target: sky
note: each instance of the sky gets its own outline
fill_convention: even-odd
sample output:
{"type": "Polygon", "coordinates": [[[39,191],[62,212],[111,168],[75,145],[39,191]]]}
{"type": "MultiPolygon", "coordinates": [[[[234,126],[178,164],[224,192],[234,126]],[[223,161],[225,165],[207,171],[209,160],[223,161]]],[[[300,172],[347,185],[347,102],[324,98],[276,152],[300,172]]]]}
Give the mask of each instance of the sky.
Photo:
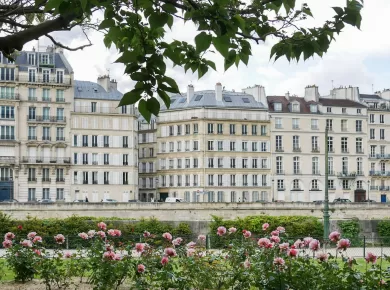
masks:
{"type": "MultiPolygon", "coordinates": [[[[284,57],[275,62],[269,59],[270,50],[275,40],[270,40],[260,44],[252,43],[252,56],[247,67],[242,63],[237,69],[234,65],[224,73],[222,57],[212,56],[217,65],[217,71],[210,70],[206,75],[199,80],[196,74],[189,72],[185,74],[184,69],[179,67],[167,67],[167,75],[175,79],[181,91],[186,92],[187,84],[194,84],[195,90],[214,89],[216,83],[221,82],[225,89],[239,91],[243,88],[257,84],[264,86],[267,95],[283,95],[287,92],[300,96],[304,95],[304,88],[308,85],[317,85],[322,96],[328,95],[333,86],[337,87],[350,85],[359,87],[361,93],[370,93],[390,87],[390,38],[388,34],[390,7],[390,0],[366,0],[362,15],[362,21],[361,30],[347,26],[343,33],[339,35],[326,54],[321,58],[317,56],[306,61],[294,62],[289,63],[284,57]]],[[[134,84],[124,72],[124,66],[113,63],[118,57],[115,48],[107,49],[103,43],[103,35],[98,32],[92,32],[88,34],[94,45],[83,50],[74,52],[65,51],[66,56],[74,70],[75,79],[80,80],[96,81],[98,76],[109,72],[111,78],[117,80],[119,89],[124,93],[132,89],[134,84]]],[[[310,20],[304,25],[320,25],[334,15],[333,6],[343,6],[346,0],[311,0],[301,1],[297,0],[298,5],[303,2],[307,2],[315,18],[310,20]]],[[[177,39],[192,42],[197,33],[196,29],[192,24],[185,25],[178,19],[174,24],[172,30],[167,33],[167,39],[177,39]]],[[[69,46],[83,45],[86,41],[80,31],[75,30],[70,32],[61,32],[56,34],[57,38],[63,43],[69,46]]],[[[24,49],[29,49],[37,43],[28,43],[24,49]]],[[[51,42],[41,39],[40,46],[51,42]]]]}

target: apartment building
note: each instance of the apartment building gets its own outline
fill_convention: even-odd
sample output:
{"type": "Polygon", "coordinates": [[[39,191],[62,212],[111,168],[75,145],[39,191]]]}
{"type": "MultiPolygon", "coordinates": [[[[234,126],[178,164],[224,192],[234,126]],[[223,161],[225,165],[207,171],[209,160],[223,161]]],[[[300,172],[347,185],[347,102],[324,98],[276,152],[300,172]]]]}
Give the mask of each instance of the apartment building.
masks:
{"type": "Polygon", "coordinates": [[[0,177],[1,183],[0,197],[7,198],[11,197],[23,201],[33,201],[39,199],[64,200],[69,194],[70,142],[69,144],[70,128],[69,123],[73,92],[73,71],[63,54],[62,50],[56,50],[50,46],[44,49],[40,48],[36,50],[19,52],[14,63],[0,54],[0,177]]]}
{"type": "Polygon", "coordinates": [[[117,83],[106,75],[98,78],[97,83],[85,81],[75,81],[74,90],[74,106],[71,113],[71,152],[72,156],[71,181],[71,199],[84,199],[88,197],[89,201],[96,202],[107,199],[114,199],[121,202],[138,199],[138,150],[137,121],[134,106],[117,107],[122,95],[117,89],[117,83]]]}
{"type": "Polygon", "coordinates": [[[369,198],[377,201],[386,202],[388,201],[388,194],[390,194],[390,167],[389,163],[390,159],[390,149],[389,145],[390,139],[390,90],[386,90],[373,94],[360,94],[360,98],[368,107],[368,141],[367,150],[369,166],[370,186],[369,198]]]}
{"type": "Polygon", "coordinates": [[[230,202],[266,200],[270,200],[271,190],[270,133],[266,98],[264,88],[259,86],[245,89],[243,92],[225,91],[220,83],[216,83],[215,90],[195,91],[193,86],[189,84],[186,94],[171,96],[171,105],[169,109],[163,107],[157,120],[157,130],[158,188],[157,199],[163,200],[167,197],[179,197],[188,202],[230,202]]]}
{"type": "Polygon", "coordinates": [[[328,188],[330,201],[339,197],[359,201],[365,199],[368,188],[368,169],[366,145],[367,141],[367,107],[360,102],[358,88],[345,88],[333,89],[328,97],[320,97],[317,86],[307,86],[303,97],[291,96],[288,93],[284,96],[269,96],[268,101],[271,123],[271,129],[272,143],[271,150],[273,166],[273,196],[275,200],[294,201],[302,201],[306,202],[324,199],[325,181],[325,149],[328,145],[329,154],[328,158],[329,172],[328,188]],[[325,130],[327,126],[329,134],[327,143],[325,139],[325,130]]]}
{"type": "Polygon", "coordinates": [[[157,131],[157,127],[156,118],[152,118],[152,120],[148,123],[141,115],[138,119],[139,161],[138,171],[139,175],[139,200],[145,202],[156,201],[157,194],[157,186],[158,182],[157,173],[157,137],[156,135],[157,131]]]}

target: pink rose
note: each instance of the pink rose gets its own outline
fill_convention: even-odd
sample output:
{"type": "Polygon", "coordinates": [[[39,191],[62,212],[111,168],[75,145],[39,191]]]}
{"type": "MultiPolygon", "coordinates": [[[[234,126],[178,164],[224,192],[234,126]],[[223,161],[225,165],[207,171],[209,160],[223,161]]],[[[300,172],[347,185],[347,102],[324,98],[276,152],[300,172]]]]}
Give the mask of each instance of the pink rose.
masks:
{"type": "Polygon", "coordinates": [[[371,252],[368,252],[365,257],[366,262],[368,263],[372,262],[371,263],[375,264],[377,259],[377,256],[371,252]]]}
{"type": "Polygon", "coordinates": [[[295,248],[302,249],[300,248],[304,248],[305,244],[302,240],[298,239],[298,240],[294,242],[294,243],[295,248]]]}
{"type": "Polygon", "coordinates": [[[33,250],[36,255],[41,256],[41,251],[37,249],[35,249],[33,250]]]}
{"type": "Polygon", "coordinates": [[[72,254],[69,252],[65,252],[64,254],[64,258],[68,258],[66,259],[71,258],[72,254]]]}
{"type": "Polygon", "coordinates": [[[172,248],[165,248],[164,252],[166,256],[168,256],[172,257],[177,255],[176,252],[176,250],[172,248]]]}
{"type": "Polygon", "coordinates": [[[31,241],[32,240],[25,240],[21,242],[21,245],[25,247],[30,247],[30,249],[33,245],[31,241]]]}
{"type": "Polygon", "coordinates": [[[217,235],[220,236],[222,236],[226,234],[226,228],[222,226],[221,226],[219,227],[218,227],[217,231],[217,235]]]}
{"type": "Polygon", "coordinates": [[[271,235],[274,236],[279,236],[279,231],[275,230],[271,232],[271,235]]]}
{"type": "Polygon", "coordinates": [[[349,240],[350,239],[342,239],[338,241],[337,244],[337,249],[341,250],[345,250],[344,251],[348,248],[349,248],[351,244],[349,240]]]}
{"type": "Polygon", "coordinates": [[[194,248],[191,248],[187,249],[187,257],[191,257],[194,256],[194,255],[196,251],[194,248]]]}
{"type": "Polygon", "coordinates": [[[106,231],[107,227],[107,225],[103,222],[99,222],[97,225],[99,229],[103,230],[101,231],[106,231]]]}
{"type": "Polygon", "coordinates": [[[65,240],[65,239],[64,235],[60,234],[57,234],[54,238],[57,244],[63,244],[65,240]]]}
{"type": "Polygon", "coordinates": [[[169,258],[165,256],[163,258],[162,256],[161,263],[163,266],[164,266],[168,264],[169,260],[169,258]]]}
{"type": "Polygon", "coordinates": [[[243,264],[244,268],[248,268],[246,269],[250,268],[251,264],[249,260],[250,259],[246,259],[243,264]]]}
{"type": "Polygon", "coordinates": [[[330,241],[335,242],[339,241],[340,240],[340,236],[341,236],[339,232],[335,231],[331,233],[330,233],[329,237],[330,241]]]}
{"type": "Polygon", "coordinates": [[[145,238],[146,238],[151,236],[150,232],[146,231],[144,231],[143,236],[145,238]]]}
{"type": "Polygon", "coordinates": [[[198,240],[203,241],[207,240],[206,239],[206,235],[199,235],[198,238],[198,240]]]}
{"type": "Polygon", "coordinates": [[[262,226],[263,231],[265,231],[269,228],[269,224],[268,223],[264,223],[262,226]]]}
{"type": "Polygon", "coordinates": [[[232,227],[228,229],[228,233],[231,234],[232,234],[236,233],[237,229],[234,227],[232,227]]]}
{"type": "Polygon", "coordinates": [[[166,232],[167,233],[163,233],[162,237],[170,241],[172,240],[172,235],[170,233],[166,232]]]}
{"type": "Polygon", "coordinates": [[[285,251],[288,250],[289,246],[289,243],[281,243],[283,244],[279,244],[279,248],[281,251],[285,251]]]}
{"type": "Polygon", "coordinates": [[[115,253],[111,251],[107,251],[103,253],[103,258],[107,259],[108,260],[114,260],[115,256],[115,253]]]}
{"type": "Polygon", "coordinates": [[[281,226],[279,226],[279,228],[278,226],[276,230],[280,233],[284,233],[285,232],[285,228],[281,226]]]}
{"type": "Polygon", "coordinates": [[[120,237],[121,235],[121,231],[116,229],[111,229],[107,231],[107,234],[113,237],[120,237]]]}
{"type": "Polygon", "coordinates": [[[91,231],[87,231],[89,232],[87,233],[89,237],[89,238],[93,238],[95,236],[96,232],[95,230],[89,230],[91,231]]]}
{"type": "Polygon", "coordinates": [[[268,248],[269,244],[271,244],[271,241],[267,238],[262,238],[258,240],[258,246],[261,248],[268,248]]]}
{"type": "Polygon", "coordinates": [[[102,239],[106,237],[106,235],[104,231],[99,231],[96,233],[101,239],[102,237],[102,239]]]}
{"type": "Polygon", "coordinates": [[[79,233],[78,236],[84,240],[87,240],[89,238],[88,234],[87,234],[83,232],[81,233],[79,233]]]}
{"type": "Polygon", "coordinates": [[[192,241],[190,242],[186,245],[188,249],[189,248],[195,248],[196,244],[196,243],[192,241]]]}
{"type": "Polygon", "coordinates": [[[15,234],[11,233],[13,232],[9,232],[5,234],[4,239],[7,240],[13,240],[15,238],[15,234]]]}
{"type": "Polygon", "coordinates": [[[137,272],[140,273],[144,273],[145,272],[145,268],[146,268],[143,264],[139,264],[137,267],[137,272]]]}
{"type": "Polygon", "coordinates": [[[318,240],[314,239],[311,239],[313,240],[309,243],[309,247],[312,251],[316,251],[319,250],[320,246],[320,242],[318,240]]]}
{"type": "Polygon", "coordinates": [[[2,242],[3,248],[7,249],[12,247],[13,243],[12,240],[7,239],[2,242]]]}
{"type": "Polygon", "coordinates": [[[317,254],[317,258],[320,262],[324,262],[328,260],[328,254],[324,253],[319,253],[317,254]]]}
{"type": "Polygon", "coordinates": [[[246,238],[250,238],[251,236],[251,232],[246,230],[243,230],[243,236],[246,238]]]}
{"type": "Polygon", "coordinates": [[[297,249],[293,248],[292,248],[288,250],[287,255],[291,257],[297,257],[299,252],[297,249]]]}
{"type": "Polygon", "coordinates": [[[276,243],[279,243],[280,241],[280,237],[278,236],[272,235],[270,239],[272,241],[276,243]]]}
{"type": "Polygon", "coordinates": [[[135,248],[138,253],[142,253],[144,251],[145,245],[142,243],[136,243],[135,248]]]}
{"type": "Polygon", "coordinates": [[[310,243],[313,239],[312,237],[305,237],[304,240],[304,244],[307,248],[308,247],[310,243]]]}
{"type": "Polygon", "coordinates": [[[42,240],[42,237],[38,236],[35,236],[33,239],[33,243],[35,243],[40,242],[41,244],[42,240]]]}
{"type": "Polygon", "coordinates": [[[121,260],[121,255],[117,253],[116,253],[113,258],[113,260],[121,260]]]}
{"type": "Polygon", "coordinates": [[[28,232],[27,238],[31,240],[38,234],[35,232],[31,232],[29,234],[28,232]]]}
{"type": "Polygon", "coordinates": [[[285,263],[284,259],[280,257],[276,257],[273,262],[273,264],[279,266],[283,266],[285,263]]]}
{"type": "Polygon", "coordinates": [[[172,241],[173,246],[174,245],[175,246],[179,246],[183,241],[183,239],[179,237],[175,239],[172,241]]]}

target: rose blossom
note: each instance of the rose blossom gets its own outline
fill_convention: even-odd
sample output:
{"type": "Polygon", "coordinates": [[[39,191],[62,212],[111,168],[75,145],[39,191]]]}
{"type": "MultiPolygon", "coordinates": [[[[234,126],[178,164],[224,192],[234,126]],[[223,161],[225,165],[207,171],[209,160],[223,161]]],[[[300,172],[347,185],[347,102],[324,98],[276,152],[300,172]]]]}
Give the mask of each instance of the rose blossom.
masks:
{"type": "Polygon", "coordinates": [[[297,257],[299,252],[297,249],[293,248],[292,248],[287,251],[287,255],[291,257],[297,257]]]}
{"type": "Polygon", "coordinates": [[[321,262],[327,261],[328,259],[328,254],[326,253],[318,253],[317,255],[317,259],[321,262]]]}
{"type": "Polygon", "coordinates": [[[305,246],[309,246],[310,242],[314,239],[311,237],[305,237],[304,240],[304,244],[305,246]]]}
{"type": "Polygon", "coordinates": [[[222,236],[226,234],[226,228],[222,226],[221,226],[219,227],[218,227],[217,231],[217,235],[220,236],[222,236]]]}
{"type": "Polygon", "coordinates": [[[371,263],[375,264],[376,263],[377,257],[376,255],[370,252],[369,251],[366,255],[365,259],[367,263],[373,262],[371,263]]]}
{"type": "Polygon", "coordinates": [[[279,244],[279,249],[282,251],[288,250],[289,246],[289,243],[281,243],[283,244],[279,244]]]}
{"type": "Polygon", "coordinates": [[[142,243],[136,243],[135,248],[137,252],[142,253],[144,251],[145,245],[142,243]]]}
{"type": "Polygon", "coordinates": [[[116,229],[111,229],[107,231],[108,235],[112,236],[113,237],[120,237],[121,235],[121,231],[116,229]]]}
{"type": "Polygon", "coordinates": [[[280,257],[276,257],[278,258],[275,258],[273,262],[275,264],[273,265],[283,266],[285,263],[284,259],[280,257]]]}
{"type": "Polygon", "coordinates": [[[2,242],[3,248],[11,248],[13,244],[14,243],[10,240],[7,239],[2,242]]]}
{"type": "Polygon", "coordinates": [[[352,267],[355,260],[354,258],[349,257],[347,261],[349,267],[352,267]]]}
{"type": "Polygon", "coordinates": [[[150,237],[151,236],[150,232],[146,231],[144,231],[143,236],[145,238],[150,237]]]}
{"type": "Polygon", "coordinates": [[[165,248],[164,252],[166,256],[168,256],[172,257],[177,255],[175,249],[171,248],[165,248]]]}
{"type": "Polygon", "coordinates": [[[168,264],[169,260],[169,258],[165,256],[163,258],[162,256],[161,263],[163,266],[164,266],[168,264]]]}
{"type": "Polygon", "coordinates": [[[106,251],[113,251],[114,248],[112,248],[114,247],[109,244],[105,244],[106,251]]]}
{"type": "Polygon", "coordinates": [[[172,241],[172,243],[174,246],[178,246],[182,243],[183,239],[179,237],[177,238],[172,241]]]}
{"type": "Polygon", "coordinates": [[[267,248],[271,242],[268,238],[260,238],[258,241],[258,246],[262,248],[265,247],[263,248],[267,248]]]}
{"type": "Polygon", "coordinates": [[[105,232],[103,231],[98,231],[96,234],[101,238],[105,238],[106,236],[105,232]]]}
{"type": "Polygon", "coordinates": [[[270,239],[272,241],[276,243],[279,243],[280,241],[280,240],[279,236],[272,235],[270,239]]]}
{"type": "Polygon", "coordinates": [[[309,248],[313,251],[317,251],[320,247],[320,242],[318,240],[314,239],[309,243],[309,248]]]}
{"type": "Polygon", "coordinates": [[[190,242],[186,245],[188,249],[189,248],[195,248],[196,244],[196,243],[192,241],[190,242]]]}
{"type": "Polygon", "coordinates": [[[279,231],[277,230],[275,230],[271,232],[271,235],[274,236],[279,236],[279,231]]]}
{"type": "Polygon", "coordinates": [[[251,236],[251,232],[246,230],[243,230],[243,236],[246,238],[250,238],[251,236]]]}
{"type": "Polygon", "coordinates": [[[145,272],[145,268],[146,268],[143,264],[139,264],[137,267],[137,272],[140,273],[144,273],[145,272]]]}
{"type": "Polygon", "coordinates": [[[65,252],[64,254],[64,258],[68,258],[66,259],[71,258],[72,254],[69,252],[65,252]]]}
{"type": "Polygon", "coordinates": [[[86,240],[90,237],[87,236],[89,235],[83,232],[81,233],[79,233],[78,236],[84,240],[86,240]]]}
{"type": "Polygon", "coordinates": [[[5,234],[4,239],[7,240],[13,240],[15,238],[15,234],[11,233],[13,232],[9,232],[5,234]]]}
{"type": "Polygon", "coordinates": [[[29,234],[28,232],[27,238],[31,240],[38,234],[35,232],[31,232],[29,234]]]}
{"type": "Polygon", "coordinates": [[[60,234],[57,234],[54,238],[57,244],[63,244],[65,240],[65,239],[64,235],[60,234]]]}
{"type": "Polygon", "coordinates": [[[106,251],[105,253],[104,251],[103,258],[110,260],[114,260],[115,256],[115,253],[111,251],[106,251]]]}
{"type": "Polygon", "coordinates": [[[305,246],[305,243],[301,240],[299,239],[295,241],[294,244],[295,248],[299,248],[297,249],[302,248],[305,246]]]}
{"type": "Polygon", "coordinates": [[[103,230],[104,232],[107,228],[107,225],[103,222],[99,222],[97,225],[99,229],[103,230]]]}
{"type": "Polygon", "coordinates": [[[37,249],[35,249],[33,250],[36,255],[40,256],[41,255],[41,251],[37,249]]]}
{"type": "Polygon", "coordinates": [[[167,233],[163,233],[162,237],[170,241],[172,240],[172,235],[170,233],[166,232],[167,233]]]}
{"type": "Polygon", "coordinates": [[[228,233],[231,234],[232,234],[236,233],[237,229],[234,227],[232,227],[228,229],[228,233]]]}
{"type": "Polygon", "coordinates": [[[25,240],[21,242],[21,245],[25,247],[32,247],[32,243],[31,240],[25,240]]]}
{"type": "Polygon", "coordinates": [[[243,264],[244,268],[250,268],[251,264],[249,260],[250,259],[246,259],[243,264]]]}
{"type": "Polygon", "coordinates": [[[33,239],[33,243],[42,242],[42,237],[38,236],[35,236],[33,239]]]}
{"type": "Polygon", "coordinates": [[[329,237],[330,241],[335,242],[339,241],[340,239],[340,233],[336,231],[332,231],[334,232],[330,233],[329,237]]]}
{"type": "Polygon", "coordinates": [[[203,241],[207,240],[206,239],[206,236],[204,235],[199,235],[198,238],[198,240],[203,241]]]}
{"type": "Polygon", "coordinates": [[[349,240],[350,239],[342,239],[338,241],[337,244],[337,249],[341,250],[345,250],[344,251],[348,248],[349,248],[351,244],[349,240]]]}
{"type": "Polygon", "coordinates": [[[192,248],[188,248],[190,249],[187,249],[187,257],[192,257],[194,255],[196,250],[192,248]]]}
{"type": "Polygon", "coordinates": [[[264,223],[262,226],[263,231],[267,230],[269,228],[269,224],[268,223],[264,223]]]}
{"type": "Polygon", "coordinates": [[[117,253],[116,253],[113,258],[113,260],[121,260],[121,255],[117,253]]]}
{"type": "Polygon", "coordinates": [[[278,226],[276,230],[281,233],[284,233],[285,232],[285,228],[281,226],[279,226],[279,228],[278,226]]]}
{"type": "Polygon", "coordinates": [[[89,238],[93,238],[95,236],[96,232],[95,230],[89,230],[91,231],[87,231],[89,232],[87,233],[89,237],[89,238]]]}

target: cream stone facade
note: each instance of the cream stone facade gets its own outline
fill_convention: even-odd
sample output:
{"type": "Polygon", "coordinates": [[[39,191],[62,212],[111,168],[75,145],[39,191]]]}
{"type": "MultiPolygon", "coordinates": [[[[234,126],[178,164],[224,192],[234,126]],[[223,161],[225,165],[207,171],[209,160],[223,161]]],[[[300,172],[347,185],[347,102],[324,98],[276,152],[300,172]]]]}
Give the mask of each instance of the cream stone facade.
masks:
{"type": "Polygon", "coordinates": [[[106,76],[100,76],[97,83],[82,81],[75,81],[74,92],[74,105],[71,115],[71,141],[72,162],[71,177],[71,197],[76,200],[88,198],[90,202],[98,202],[110,199],[114,199],[121,202],[138,199],[138,144],[136,112],[133,106],[117,107],[122,95],[117,89],[117,83],[106,76]]]}
{"type": "Polygon", "coordinates": [[[305,94],[303,98],[289,95],[281,96],[269,96],[268,101],[271,118],[271,123],[273,175],[273,192],[275,200],[308,202],[324,199],[325,181],[325,128],[328,127],[329,131],[328,143],[329,153],[328,159],[329,165],[329,198],[332,202],[336,198],[346,198],[356,202],[366,199],[366,192],[368,188],[368,172],[367,149],[367,107],[360,102],[358,88],[349,88],[332,89],[330,96],[320,97],[317,86],[310,86],[305,88],[305,94]]]}
{"type": "Polygon", "coordinates": [[[69,195],[69,188],[70,148],[69,144],[70,130],[70,111],[73,95],[73,71],[63,54],[61,50],[56,51],[53,47],[25,52],[20,52],[13,63],[0,54],[0,169],[0,175],[1,185],[0,196],[17,199],[21,201],[34,201],[40,199],[66,200],[69,195]]]}
{"type": "Polygon", "coordinates": [[[216,83],[215,90],[195,92],[192,85],[188,86],[186,96],[178,95],[171,97],[171,105],[170,109],[163,108],[157,120],[158,174],[158,190],[157,199],[164,200],[168,197],[178,197],[187,202],[226,202],[270,200],[271,193],[270,130],[264,88],[258,86],[246,89],[243,93],[225,91],[220,83],[216,83]]]}

